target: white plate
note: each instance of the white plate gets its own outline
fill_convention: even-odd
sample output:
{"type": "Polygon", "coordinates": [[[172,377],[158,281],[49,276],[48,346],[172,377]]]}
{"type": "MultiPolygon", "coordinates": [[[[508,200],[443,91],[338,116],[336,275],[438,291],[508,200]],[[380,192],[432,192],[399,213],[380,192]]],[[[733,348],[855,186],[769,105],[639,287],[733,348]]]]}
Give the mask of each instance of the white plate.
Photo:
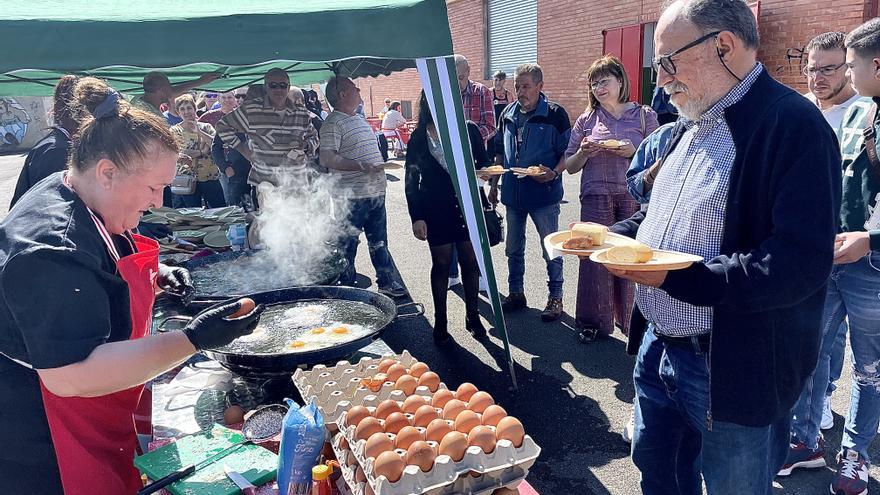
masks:
{"type": "Polygon", "coordinates": [[[606,234],[605,244],[587,249],[566,249],[562,247],[563,243],[571,238],[571,230],[563,230],[548,235],[546,239],[554,249],[564,254],[580,256],[588,256],[595,252],[623,244],[636,242],[631,239],[621,235],[610,232],[606,234]]]}
{"type": "Polygon", "coordinates": [[[602,264],[609,268],[630,271],[669,271],[683,269],[688,267],[694,263],[703,261],[703,258],[700,256],[672,251],[660,250],[653,250],[653,257],[648,261],[644,263],[628,263],[612,262],[607,259],[607,250],[604,250],[595,252],[590,256],[590,260],[597,263],[602,264]]]}

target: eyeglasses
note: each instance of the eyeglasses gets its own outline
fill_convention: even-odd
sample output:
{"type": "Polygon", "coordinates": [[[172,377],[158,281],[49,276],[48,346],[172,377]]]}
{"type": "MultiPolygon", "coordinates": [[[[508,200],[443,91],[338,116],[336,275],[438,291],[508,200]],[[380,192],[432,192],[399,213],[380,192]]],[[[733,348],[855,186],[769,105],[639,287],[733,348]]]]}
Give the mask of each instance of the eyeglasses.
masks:
{"type": "Polygon", "coordinates": [[[289,87],[289,83],[285,82],[268,82],[266,86],[270,89],[286,89],[289,87]]]}
{"type": "Polygon", "coordinates": [[[243,100],[245,97],[245,95],[243,94],[237,94],[236,93],[235,98],[239,100],[243,100]]]}
{"type": "Polygon", "coordinates": [[[815,67],[805,66],[802,72],[806,77],[811,78],[815,78],[817,73],[821,74],[822,76],[829,77],[833,75],[833,74],[842,67],[849,65],[845,62],[835,66],[830,65],[821,67],[815,67]]]}
{"type": "Polygon", "coordinates": [[[215,93],[206,93],[204,96],[204,98],[218,98],[219,96],[219,94],[215,93]]]}
{"type": "Polygon", "coordinates": [[[717,36],[722,31],[715,31],[705,35],[686,45],[670,53],[654,58],[652,64],[655,71],[659,73],[660,67],[668,74],[672,76],[676,74],[677,70],[672,58],[700,44],[709,39],[717,36]]]}
{"type": "Polygon", "coordinates": [[[614,78],[606,78],[599,81],[591,82],[589,86],[590,86],[591,90],[595,90],[606,87],[614,81],[614,78]]]}

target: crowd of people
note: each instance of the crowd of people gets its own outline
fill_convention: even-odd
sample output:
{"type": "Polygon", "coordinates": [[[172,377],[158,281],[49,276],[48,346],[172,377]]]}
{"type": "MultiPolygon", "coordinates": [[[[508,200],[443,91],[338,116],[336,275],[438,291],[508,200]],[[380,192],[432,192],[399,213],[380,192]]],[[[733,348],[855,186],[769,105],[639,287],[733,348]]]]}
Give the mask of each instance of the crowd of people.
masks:
{"type": "MultiPolygon", "coordinates": [[[[544,93],[544,70],[537,64],[520,65],[513,75],[513,92],[505,88],[507,73],[496,71],[491,89],[471,79],[467,58],[455,55],[457,78],[483,205],[504,205],[508,278],[503,310],[512,317],[528,305],[524,288],[527,219],[535,225],[534,243],[559,230],[563,174],[580,174],[580,222],[598,223],[651,247],[700,255],[705,261],[681,270],[644,272],[607,269],[586,259],[579,260],[575,320],[582,343],[608,337],[620,328],[635,359],[633,416],[625,433],[646,494],[688,494],[711,493],[771,493],[773,478],[827,465],[823,430],[834,426],[829,399],[840,376],[847,332],[853,356],[851,401],[830,492],[845,495],[867,494],[869,447],[880,426],[880,346],[875,339],[880,323],[880,167],[875,136],[880,126],[880,17],[848,33],[820,33],[806,46],[806,96],[776,82],[757,58],[759,40],[755,17],[744,0],[679,0],[666,6],[655,29],[657,91],[650,107],[635,102],[624,65],[615,56],[603,56],[587,67],[588,107],[572,122],[568,111],[544,93]],[[528,178],[502,178],[479,171],[493,165],[540,169],[528,178]],[[599,144],[611,138],[621,143],[615,149],[599,144]]],[[[216,207],[231,204],[258,210],[265,185],[284,187],[327,173],[337,181],[348,233],[340,247],[350,264],[339,282],[355,284],[355,255],[363,232],[380,291],[395,298],[408,294],[389,250],[381,137],[395,137],[406,152],[405,189],[413,236],[428,243],[435,343],[448,344],[447,288],[460,280],[465,291],[466,329],[479,339],[488,335],[479,315],[480,270],[439,135],[424,92],[420,96],[416,129],[404,139],[397,132],[407,124],[399,101],[385,99],[379,135],[363,117],[361,91],[349,77],[330,77],[323,93],[332,111],[325,112],[314,91],[292,87],[287,72],[272,68],[260,84],[224,93],[191,93],[218,73],[174,85],[159,71],[143,79],[143,94],[128,103],[101,80],[65,75],[55,87],[54,128],[28,155],[6,220],[0,226],[0,282],[19,274],[34,282],[10,293],[0,284],[8,329],[0,346],[22,383],[1,393],[34,395],[18,412],[25,416],[40,408],[49,419],[79,410],[61,398],[85,394],[116,397],[195,351],[250,331],[253,319],[234,325],[221,319],[236,306],[188,327],[184,338],[150,337],[137,347],[127,340],[143,333],[143,276],[131,259],[154,249],[147,239],[130,235],[140,211],[160,205],[216,207]],[[118,276],[131,286],[131,314],[84,320],[80,335],[59,335],[51,318],[35,321],[32,292],[42,290],[56,268],[72,283],[86,277],[97,280],[100,307],[119,296],[118,276]],[[119,353],[144,352],[131,372],[86,388],[73,379],[96,379],[119,353]],[[170,194],[167,186],[177,175],[192,175],[195,184],[189,194],[170,194]],[[72,219],[85,219],[74,232],[63,231],[72,219]],[[105,242],[88,241],[93,225],[105,242]],[[54,233],[48,238],[33,230],[41,225],[54,233]],[[166,350],[163,359],[143,357],[166,350]]],[[[547,273],[547,300],[540,317],[550,323],[563,315],[563,260],[542,250],[547,273]]],[[[39,425],[44,444],[76,450],[71,433],[39,425]]],[[[172,291],[188,284],[188,275],[159,266],[160,286],[172,291]]],[[[53,473],[70,471],[43,452],[48,467],[44,483],[58,483],[53,473]]],[[[60,292],[56,304],[76,304],[60,292]]],[[[105,459],[119,460],[103,442],[105,459]]]]}

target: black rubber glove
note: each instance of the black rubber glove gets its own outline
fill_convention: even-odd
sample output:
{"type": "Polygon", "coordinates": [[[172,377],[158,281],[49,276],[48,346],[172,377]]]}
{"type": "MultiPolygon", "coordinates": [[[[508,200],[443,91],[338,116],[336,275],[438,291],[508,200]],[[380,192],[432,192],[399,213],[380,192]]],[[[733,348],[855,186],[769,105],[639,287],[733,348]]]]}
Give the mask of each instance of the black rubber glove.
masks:
{"type": "Polygon", "coordinates": [[[137,229],[139,234],[155,239],[160,239],[170,237],[174,234],[168,225],[143,222],[139,222],[137,229]]]}
{"type": "Polygon", "coordinates": [[[199,315],[184,327],[183,331],[196,349],[212,349],[224,346],[241,336],[251,334],[254,330],[264,309],[264,305],[259,305],[248,315],[235,319],[230,320],[225,318],[239,310],[240,306],[239,301],[235,301],[210,310],[199,315]]]}
{"type": "Polygon", "coordinates": [[[157,282],[158,287],[169,294],[180,298],[184,304],[188,304],[191,300],[195,292],[195,288],[192,284],[191,277],[188,271],[184,267],[170,266],[160,264],[157,282]]]}

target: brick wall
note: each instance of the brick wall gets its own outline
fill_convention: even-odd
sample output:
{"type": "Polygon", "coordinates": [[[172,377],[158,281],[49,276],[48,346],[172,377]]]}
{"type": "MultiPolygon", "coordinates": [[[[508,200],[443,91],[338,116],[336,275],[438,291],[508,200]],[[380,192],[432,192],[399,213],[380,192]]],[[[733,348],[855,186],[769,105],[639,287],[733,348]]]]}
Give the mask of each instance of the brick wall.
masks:
{"type": "MultiPolygon", "coordinates": [[[[585,72],[591,62],[602,55],[603,29],[656,21],[659,16],[659,0],[597,0],[589,3],[566,0],[538,0],[538,61],[545,73],[545,91],[550,98],[563,104],[573,120],[584,110],[587,99],[585,72]]],[[[860,24],[869,16],[872,0],[836,0],[832,3],[818,0],[762,0],[759,26],[762,42],[759,58],[776,78],[802,92],[806,92],[806,84],[800,72],[803,48],[812,37],[822,32],[833,30],[849,31],[860,24]]],[[[482,0],[447,0],[454,49],[469,58],[472,78],[490,86],[492,81],[482,81],[485,59],[485,21],[482,0]]],[[[372,84],[374,114],[382,108],[384,97],[413,101],[413,111],[417,112],[418,93],[421,87],[417,72],[413,69],[387,77],[358,79],[369,112],[369,89],[372,84]]],[[[509,77],[507,89],[512,89],[512,81],[509,77]]]]}

